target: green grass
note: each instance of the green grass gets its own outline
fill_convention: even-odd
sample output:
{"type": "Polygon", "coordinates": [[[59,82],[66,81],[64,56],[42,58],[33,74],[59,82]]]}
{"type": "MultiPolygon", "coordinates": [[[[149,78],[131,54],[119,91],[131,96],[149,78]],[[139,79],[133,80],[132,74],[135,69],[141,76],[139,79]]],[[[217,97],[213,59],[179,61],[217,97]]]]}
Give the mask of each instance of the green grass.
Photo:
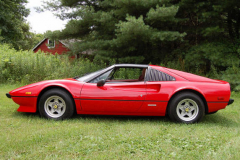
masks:
{"type": "Polygon", "coordinates": [[[240,116],[239,112],[240,100],[240,94],[235,93],[231,96],[236,100],[233,104],[215,114],[205,116],[201,123],[189,125],[173,123],[165,117],[130,117],[108,116],[82,116],[78,115],[69,120],[59,121],[53,121],[40,118],[38,114],[29,114],[16,112],[18,105],[14,103],[11,99],[6,98],[5,93],[20,86],[21,85],[6,85],[0,84],[0,159],[219,159],[240,159],[240,116]]]}

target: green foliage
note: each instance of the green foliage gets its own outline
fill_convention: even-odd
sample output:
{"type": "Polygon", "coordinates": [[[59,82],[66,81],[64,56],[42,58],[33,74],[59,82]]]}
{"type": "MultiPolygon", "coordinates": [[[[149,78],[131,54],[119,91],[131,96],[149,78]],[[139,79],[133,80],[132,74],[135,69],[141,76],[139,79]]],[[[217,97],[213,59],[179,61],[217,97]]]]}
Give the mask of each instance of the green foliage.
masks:
{"type": "Polygon", "coordinates": [[[178,11],[178,6],[176,6],[169,0],[160,1],[156,0],[147,1],[143,0],[132,0],[114,1],[110,0],[98,1],[72,1],[70,2],[65,0],[61,1],[57,1],[48,2],[48,7],[47,8],[53,11],[63,11],[69,8],[73,8],[72,12],[62,12],[59,16],[62,18],[69,18],[71,19],[63,31],[59,32],[48,33],[49,38],[76,38],[81,40],[74,49],[75,52],[80,52],[90,50],[94,50],[97,59],[101,58],[103,60],[107,62],[111,61],[111,59],[115,59],[117,63],[149,63],[153,58],[155,63],[156,62],[164,61],[171,49],[171,43],[180,44],[186,35],[184,32],[179,32],[177,27],[172,27],[179,22],[179,18],[175,18],[178,11]]]}
{"type": "MultiPolygon", "coordinates": [[[[53,11],[62,11],[57,15],[64,19],[71,19],[63,31],[57,31],[47,34],[51,37],[58,38],[77,38],[82,40],[74,48],[74,52],[80,52],[93,49],[97,59],[101,59],[107,62],[114,58],[116,62],[139,63],[165,63],[169,61],[176,61],[175,57],[181,57],[187,61],[193,63],[190,58],[196,57],[199,61],[198,67],[193,67],[189,64],[188,68],[196,68],[195,72],[201,70],[205,73],[209,73],[211,64],[215,63],[219,66],[226,69],[226,65],[221,66],[221,60],[214,61],[220,59],[224,56],[215,52],[212,56],[206,54],[212,54],[211,48],[207,51],[204,47],[210,48],[215,45],[219,46],[224,45],[224,50],[232,50],[228,46],[223,44],[227,41],[230,42],[228,38],[232,38],[231,43],[235,41],[238,37],[240,20],[239,2],[235,0],[228,2],[221,0],[217,2],[209,1],[204,1],[188,0],[178,1],[162,0],[164,1],[154,0],[149,1],[141,0],[133,0],[113,1],[109,0],[97,1],[92,1],[76,0],[72,1],[62,0],[56,0],[47,3],[47,8],[53,11]],[[72,7],[72,12],[64,12],[72,7]],[[209,42],[211,46],[206,46],[209,42]],[[235,16],[231,15],[236,12],[235,16]],[[203,62],[206,60],[211,62],[203,62]]],[[[237,55],[233,55],[235,58],[237,55]]]]}
{"type": "Polygon", "coordinates": [[[1,36],[4,38],[2,42],[10,44],[16,49],[24,49],[25,43],[23,40],[25,39],[27,35],[26,35],[29,31],[29,26],[25,21],[24,17],[25,19],[29,14],[29,9],[26,9],[25,6],[27,2],[27,0],[13,0],[15,1],[9,0],[0,0],[0,24],[1,36]]]}
{"type": "Polygon", "coordinates": [[[19,49],[24,50],[32,50],[34,46],[38,44],[44,37],[43,34],[38,34],[31,32],[29,32],[29,27],[27,24],[26,27],[27,27],[25,31],[22,39],[18,41],[19,49]]]}
{"type": "Polygon", "coordinates": [[[136,68],[121,68],[117,70],[116,70],[114,74],[114,77],[111,77],[115,79],[114,80],[129,79],[138,79],[139,77],[142,73],[142,69],[136,68]]]}
{"type": "MultiPolygon", "coordinates": [[[[219,78],[223,80],[227,81],[231,84],[231,88],[233,91],[240,92],[240,67],[235,65],[231,65],[233,66],[229,67],[224,71],[219,74],[217,78],[219,78]]],[[[216,75],[215,76],[216,78],[216,75]]]]}
{"type": "MultiPolygon", "coordinates": [[[[77,53],[89,50],[93,51],[95,60],[102,60],[108,64],[114,59],[116,63],[146,63],[161,64],[174,68],[218,79],[230,80],[232,84],[238,83],[237,78],[234,78],[232,73],[233,68],[240,68],[240,51],[239,47],[240,41],[240,0],[234,0],[229,1],[223,0],[214,1],[184,0],[120,0],[74,0],[70,1],[66,0],[54,0],[47,3],[47,9],[54,11],[61,19],[71,19],[64,30],[50,33],[50,37],[59,38],[69,38],[82,39],[71,48],[77,53]],[[68,8],[72,8],[70,13],[68,8]]],[[[233,88],[238,88],[235,84],[233,88]]]]}
{"type": "Polygon", "coordinates": [[[56,79],[73,77],[97,70],[106,66],[104,63],[100,62],[93,63],[88,60],[84,59],[80,59],[76,61],[72,60],[70,62],[68,56],[64,56],[54,55],[51,54],[47,55],[44,53],[39,52],[34,54],[32,51],[17,51],[13,49],[10,49],[8,45],[0,45],[0,83],[11,82],[9,83],[14,83],[18,82],[26,84],[43,80],[50,79],[56,79]]]}
{"type": "Polygon", "coordinates": [[[164,27],[163,24],[167,23],[171,23],[176,24],[177,20],[175,17],[176,13],[177,15],[178,9],[180,7],[173,5],[169,7],[164,7],[166,6],[161,7],[158,5],[157,4],[156,9],[152,8],[151,8],[147,14],[147,18],[146,19],[150,24],[154,24],[154,25],[159,28],[161,27],[159,26],[164,27]]]}
{"type": "Polygon", "coordinates": [[[238,54],[236,54],[236,49],[233,48],[233,49],[228,46],[232,44],[229,44],[227,41],[225,44],[219,43],[208,43],[194,46],[186,53],[185,57],[186,65],[186,69],[192,71],[192,72],[197,71],[197,72],[206,74],[206,72],[211,70],[211,66],[214,66],[217,70],[218,71],[222,71],[233,64],[239,65],[240,63],[240,59],[238,58],[238,54]]]}

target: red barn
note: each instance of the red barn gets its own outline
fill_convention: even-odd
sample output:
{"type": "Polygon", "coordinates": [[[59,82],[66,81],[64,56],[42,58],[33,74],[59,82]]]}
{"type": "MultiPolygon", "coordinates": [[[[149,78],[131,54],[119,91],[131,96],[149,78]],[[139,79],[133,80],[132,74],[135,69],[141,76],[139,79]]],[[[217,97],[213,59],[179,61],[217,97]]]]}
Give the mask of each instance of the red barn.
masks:
{"type": "MultiPolygon", "coordinates": [[[[43,40],[36,45],[33,49],[34,53],[41,51],[45,53],[50,53],[54,55],[56,54],[56,53],[60,55],[63,54],[67,53],[67,52],[71,51],[70,48],[76,42],[82,42],[79,40],[73,40],[75,39],[69,40],[58,40],[58,41],[47,39],[49,38],[44,38],[43,40]]],[[[92,55],[93,50],[89,50],[79,53],[75,53],[74,56],[71,56],[72,59],[81,57],[80,56],[80,54],[85,55],[92,55]]]]}
{"type": "Polygon", "coordinates": [[[69,52],[70,50],[67,46],[67,45],[63,43],[63,42],[59,40],[60,41],[51,40],[47,38],[44,38],[43,40],[36,45],[33,49],[34,53],[38,52],[40,50],[45,53],[50,53],[54,55],[57,53],[61,55],[62,54],[69,52]]]}

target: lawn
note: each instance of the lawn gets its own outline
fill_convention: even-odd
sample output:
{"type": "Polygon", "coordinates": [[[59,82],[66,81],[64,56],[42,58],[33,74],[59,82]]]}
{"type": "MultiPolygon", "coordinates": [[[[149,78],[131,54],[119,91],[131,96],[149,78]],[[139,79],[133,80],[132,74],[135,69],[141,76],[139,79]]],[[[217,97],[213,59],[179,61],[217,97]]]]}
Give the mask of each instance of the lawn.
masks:
{"type": "Polygon", "coordinates": [[[213,115],[206,115],[200,123],[190,125],[173,123],[167,117],[130,117],[108,116],[84,116],[78,115],[69,120],[59,121],[53,121],[40,118],[38,114],[29,114],[16,112],[18,105],[6,97],[5,93],[20,86],[21,85],[6,85],[0,84],[0,159],[219,159],[240,159],[240,116],[239,112],[240,102],[240,93],[233,93],[232,96],[235,100],[233,104],[213,115]]]}

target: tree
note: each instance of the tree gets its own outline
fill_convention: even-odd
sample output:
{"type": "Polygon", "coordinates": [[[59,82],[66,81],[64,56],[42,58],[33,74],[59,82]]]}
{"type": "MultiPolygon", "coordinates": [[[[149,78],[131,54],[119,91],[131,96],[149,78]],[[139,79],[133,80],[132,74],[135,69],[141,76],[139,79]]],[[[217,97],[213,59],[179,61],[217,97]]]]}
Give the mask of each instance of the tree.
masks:
{"type": "Polygon", "coordinates": [[[46,8],[55,11],[56,15],[63,19],[70,19],[64,30],[55,32],[49,35],[53,38],[63,39],[67,38],[82,39],[74,45],[74,51],[78,52],[92,49],[96,55],[95,58],[108,61],[110,59],[114,59],[118,62],[149,63],[149,62],[167,65],[171,64],[175,68],[202,74],[207,74],[214,68],[219,72],[225,70],[233,64],[239,67],[240,63],[240,32],[240,1],[238,0],[175,0],[80,0],[54,0],[48,4],[46,8]],[[228,59],[224,58],[228,55],[228,59]]]}
{"type": "Polygon", "coordinates": [[[65,0],[57,0],[47,3],[47,8],[53,11],[63,11],[58,16],[63,19],[67,18],[71,19],[64,30],[55,34],[51,34],[51,38],[55,38],[59,39],[64,38],[70,38],[81,39],[81,42],[77,42],[74,50],[79,52],[89,50],[93,50],[96,55],[95,58],[106,60],[114,59],[120,63],[128,62],[137,63],[148,63],[151,61],[157,63],[163,62],[170,57],[173,49],[178,47],[182,43],[183,37],[187,34],[184,32],[179,32],[178,23],[182,20],[175,17],[179,7],[172,2],[172,0],[152,0],[150,1],[142,0],[70,0],[72,1],[65,0]],[[71,12],[69,12],[68,8],[72,8],[71,12]]]}
{"type": "Polygon", "coordinates": [[[17,44],[19,49],[26,50],[30,50],[44,38],[43,34],[37,34],[29,31],[30,29],[30,28],[29,24],[25,23],[23,23],[22,32],[21,40],[20,38],[17,42],[17,44]]]}
{"type": "Polygon", "coordinates": [[[29,32],[29,27],[26,23],[24,18],[26,18],[29,14],[29,9],[26,9],[25,6],[26,2],[27,4],[27,0],[0,0],[0,25],[1,35],[3,39],[2,42],[12,44],[15,49],[21,49],[19,42],[20,41],[24,38],[24,34],[26,31],[27,28],[29,32]]]}
{"type": "Polygon", "coordinates": [[[207,1],[203,0],[179,0],[179,10],[176,16],[187,20],[181,24],[181,26],[187,34],[185,38],[186,44],[181,46],[181,50],[183,51],[184,55],[179,55],[182,56],[186,65],[184,66],[193,72],[197,71],[204,74],[208,73],[213,67],[218,71],[226,70],[230,66],[235,65],[239,66],[240,62],[239,46],[240,12],[240,1],[236,0],[224,1],[226,0],[211,0],[207,1]]]}

